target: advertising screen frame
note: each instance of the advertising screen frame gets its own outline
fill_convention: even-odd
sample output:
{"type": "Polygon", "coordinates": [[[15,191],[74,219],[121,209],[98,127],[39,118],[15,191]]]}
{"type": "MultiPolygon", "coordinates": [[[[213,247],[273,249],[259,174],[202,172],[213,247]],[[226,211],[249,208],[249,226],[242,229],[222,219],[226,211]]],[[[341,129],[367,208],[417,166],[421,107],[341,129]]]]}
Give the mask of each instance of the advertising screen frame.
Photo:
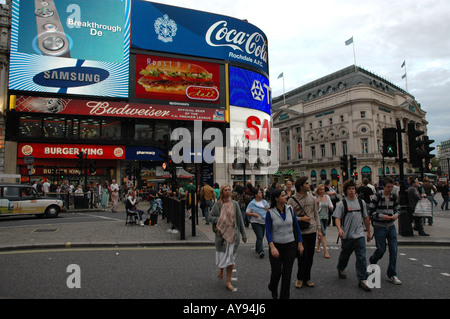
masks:
{"type": "Polygon", "coordinates": [[[129,57],[130,45],[131,10],[132,0],[109,0],[91,1],[69,0],[54,0],[44,1],[35,7],[34,0],[13,0],[11,39],[11,49],[9,83],[10,93],[30,92],[92,96],[116,98],[128,98],[129,57]],[[122,14],[117,13],[117,8],[124,9],[122,14]],[[114,9],[115,15],[105,14],[114,9]],[[110,54],[105,54],[105,47],[109,49],[110,54]]]}
{"type": "Polygon", "coordinates": [[[247,21],[227,16],[201,11],[139,0],[133,0],[133,13],[131,36],[131,48],[176,54],[209,58],[230,61],[234,63],[241,63],[261,71],[268,75],[269,71],[267,36],[257,27],[247,21]]]}
{"type": "Polygon", "coordinates": [[[130,102],[139,103],[149,103],[155,105],[166,106],[170,111],[170,107],[200,108],[208,108],[222,110],[226,110],[227,106],[227,91],[226,68],[225,61],[219,63],[206,59],[197,59],[189,57],[177,55],[156,53],[152,52],[138,53],[133,52],[130,57],[130,94],[129,98],[130,102]],[[142,65],[138,61],[147,58],[157,58],[156,62],[165,61],[171,61],[175,63],[178,61],[199,65],[206,68],[215,70],[213,74],[214,85],[217,89],[218,99],[214,101],[210,101],[207,99],[190,99],[185,96],[180,98],[180,96],[171,96],[168,93],[166,96],[153,94],[154,98],[150,92],[147,99],[142,93],[138,96],[140,92],[145,91],[142,87],[142,85],[138,83],[142,77],[138,69],[142,69],[142,65]]]}

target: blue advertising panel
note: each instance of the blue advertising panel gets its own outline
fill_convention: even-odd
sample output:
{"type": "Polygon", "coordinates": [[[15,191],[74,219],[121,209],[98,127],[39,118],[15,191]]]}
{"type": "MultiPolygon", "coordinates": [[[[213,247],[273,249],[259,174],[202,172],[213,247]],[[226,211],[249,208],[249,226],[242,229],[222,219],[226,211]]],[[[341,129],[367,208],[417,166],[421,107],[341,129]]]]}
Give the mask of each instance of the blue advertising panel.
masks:
{"type": "Polygon", "coordinates": [[[26,0],[13,0],[9,89],[13,90],[112,97],[127,98],[128,94],[131,0],[97,0],[93,1],[75,0],[48,0],[44,1],[26,0]]]}
{"type": "Polygon", "coordinates": [[[126,160],[147,161],[160,161],[164,160],[159,156],[164,152],[159,149],[151,147],[126,147],[126,160]]]}
{"type": "Polygon", "coordinates": [[[244,107],[262,111],[270,115],[271,113],[271,101],[272,97],[268,79],[261,74],[240,68],[230,66],[229,69],[230,93],[230,105],[244,107]]]}
{"type": "Polygon", "coordinates": [[[268,74],[268,62],[267,39],[264,33],[253,25],[243,20],[215,14],[182,8],[138,0],[133,0],[132,13],[133,17],[132,21],[131,44],[133,48],[156,51],[176,53],[186,55],[198,56],[238,62],[247,64],[257,68],[268,74]]]}

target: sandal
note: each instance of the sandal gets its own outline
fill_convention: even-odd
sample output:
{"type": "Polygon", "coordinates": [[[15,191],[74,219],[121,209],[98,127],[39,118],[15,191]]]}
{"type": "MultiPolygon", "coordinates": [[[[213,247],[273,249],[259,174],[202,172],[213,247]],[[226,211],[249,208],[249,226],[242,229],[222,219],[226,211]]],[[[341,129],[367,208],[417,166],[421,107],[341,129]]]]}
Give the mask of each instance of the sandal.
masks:
{"type": "Polygon", "coordinates": [[[301,280],[296,280],[295,286],[298,290],[299,289],[302,287],[303,283],[301,280]]]}

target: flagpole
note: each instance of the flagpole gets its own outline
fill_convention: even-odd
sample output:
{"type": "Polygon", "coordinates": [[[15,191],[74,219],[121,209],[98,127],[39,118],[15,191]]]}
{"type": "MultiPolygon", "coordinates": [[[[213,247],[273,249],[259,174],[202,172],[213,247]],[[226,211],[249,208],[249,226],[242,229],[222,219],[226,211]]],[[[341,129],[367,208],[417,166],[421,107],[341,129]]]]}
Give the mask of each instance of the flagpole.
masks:
{"type": "Polygon", "coordinates": [[[405,64],[405,75],[406,89],[407,93],[408,91],[408,84],[407,71],[406,62],[405,64]]]}
{"type": "Polygon", "coordinates": [[[286,105],[285,98],[285,87],[284,72],[283,75],[283,91],[284,105],[286,105]]]}
{"type": "MultiPolygon", "coordinates": [[[[353,48],[354,58],[355,72],[356,70],[356,57],[355,48],[354,39],[353,41],[353,48]]],[[[353,36],[352,37],[353,39],[353,36]]]]}
{"type": "Polygon", "coordinates": [[[404,66],[405,70],[405,74],[401,77],[405,79],[406,86],[406,90],[408,93],[408,86],[407,73],[406,60],[405,60],[402,65],[401,68],[403,68],[404,66]]]}

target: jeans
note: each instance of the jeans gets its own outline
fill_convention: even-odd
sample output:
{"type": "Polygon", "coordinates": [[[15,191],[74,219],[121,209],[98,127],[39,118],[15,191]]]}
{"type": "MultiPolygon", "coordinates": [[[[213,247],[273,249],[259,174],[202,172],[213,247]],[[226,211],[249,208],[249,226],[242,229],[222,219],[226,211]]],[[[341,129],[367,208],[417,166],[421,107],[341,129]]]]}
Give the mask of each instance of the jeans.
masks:
{"type": "Polygon", "coordinates": [[[205,220],[206,224],[209,224],[209,212],[211,208],[212,210],[212,208],[214,204],[215,203],[211,200],[205,200],[205,204],[206,204],[204,211],[205,220]]]}
{"type": "Polygon", "coordinates": [[[315,248],[317,233],[316,232],[309,234],[302,234],[303,243],[304,249],[302,256],[297,252],[298,267],[297,276],[297,280],[305,282],[309,281],[311,278],[311,271],[313,263],[313,260],[315,252],[315,248]]]}
{"type": "Polygon", "coordinates": [[[387,277],[397,276],[396,270],[397,252],[397,233],[395,225],[387,227],[382,227],[374,226],[374,233],[376,245],[376,249],[374,253],[369,259],[370,264],[376,264],[383,256],[386,251],[386,240],[387,240],[389,251],[389,263],[387,271],[387,277]]]}
{"type": "Polygon", "coordinates": [[[341,271],[344,271],[348,264],[349,259],[354,250],[356,258],[356,273],[359,280],[367,280],[368,276],[367,271],[366,254],[366,250],[365,237],[359,237],[361,238],[354,239],[350,238],[342,239],[342,247],[338,262],[337,269],[341,271]]]}
{"type": "Polygon", "coordinates": [[[279,258],[274,258],[269,250],[269,258],[271,267],[271,271],[270,282],[268,286],[269,290],[273,292],[278,290],[278,285],[281,277],[280,299],[290,299],[290,290],[292,270],[296,254],[298,242],[297,244],[295,241],[290,243],[284,244],[280,244],[274,243],[275,247],[279,252],[279,258]]]}
{"type": "Polygon", "coordinates": [[[441,209],[444,210],[444,205],[445,207],[445,209],[448,210],[449,198],[448,196],[443,196],[443,202],[441,206],[441,209]]]}
{"type": "Polygon", "coordinates": [[[255,223],[251,223],[253,230],[256,236],[256,249],[255,249],[258,254],[264,253],[263,242],[263,240],[265,232],[265,225],[263,224],[255,223]]]}

